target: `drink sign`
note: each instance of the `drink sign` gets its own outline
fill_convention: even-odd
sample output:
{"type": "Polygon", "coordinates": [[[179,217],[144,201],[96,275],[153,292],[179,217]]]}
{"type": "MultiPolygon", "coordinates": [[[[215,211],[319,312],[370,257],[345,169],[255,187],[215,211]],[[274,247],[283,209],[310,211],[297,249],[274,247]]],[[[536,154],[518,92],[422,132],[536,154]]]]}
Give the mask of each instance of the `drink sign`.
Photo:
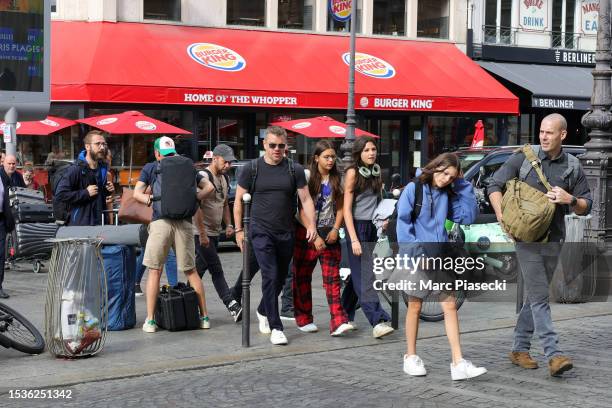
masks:
{"type": "Polygon", "coordinates": [[[340,22],[344,22],[348,21],[351,17],[352,4],[352,0],[329,0],[329,11],[333,19],[340,22]]]}
{"type": "Polygon", "coordinates": [[[547,27],[547,0],[520,0],[519,19],[519,25],[523,30],[532,31],[545,31],[547,27]]]}

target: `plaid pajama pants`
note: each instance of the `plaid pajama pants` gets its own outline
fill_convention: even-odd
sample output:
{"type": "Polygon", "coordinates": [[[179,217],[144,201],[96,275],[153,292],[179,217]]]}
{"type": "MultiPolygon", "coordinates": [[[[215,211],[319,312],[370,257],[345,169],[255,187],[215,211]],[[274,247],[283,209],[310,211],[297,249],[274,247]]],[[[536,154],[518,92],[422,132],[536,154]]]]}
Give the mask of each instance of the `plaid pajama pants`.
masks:
{"type": "Polygon", "coordinates": [[[330,333],[334,331],[342,324],[348,322],[348,317],[341,305],[339,267],[341,256],[341,249],[339,243],[329,246],[323,251],[316,251],[313,244],[308,244],[306,237],[306,229],[299,224],[296,229],[296,236],[293,255],[293,289],[294,311],[297,326],[304,326],[313,322],[312,307],[312,274],[318,259],[320,262],[322,271],[323,283],[330,311],[330,333]]]}

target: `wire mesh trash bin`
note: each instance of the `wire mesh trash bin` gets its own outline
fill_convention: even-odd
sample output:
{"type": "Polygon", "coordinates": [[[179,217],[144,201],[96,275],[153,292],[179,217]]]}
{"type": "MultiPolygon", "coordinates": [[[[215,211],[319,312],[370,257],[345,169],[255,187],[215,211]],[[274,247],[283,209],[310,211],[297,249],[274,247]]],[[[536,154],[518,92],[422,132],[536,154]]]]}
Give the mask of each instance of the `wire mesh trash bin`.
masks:
{"type": "Polygon", "coordinates": [[[52,239],[54,245],[50,261],[45,311],[45,338],[49,352],[57,357],[74,358],[94,355],[101,351],[105,342],[108,318],[107,291],[107,279],[100,250],[102,240],[89,238],[80,239],[52,239]]]}

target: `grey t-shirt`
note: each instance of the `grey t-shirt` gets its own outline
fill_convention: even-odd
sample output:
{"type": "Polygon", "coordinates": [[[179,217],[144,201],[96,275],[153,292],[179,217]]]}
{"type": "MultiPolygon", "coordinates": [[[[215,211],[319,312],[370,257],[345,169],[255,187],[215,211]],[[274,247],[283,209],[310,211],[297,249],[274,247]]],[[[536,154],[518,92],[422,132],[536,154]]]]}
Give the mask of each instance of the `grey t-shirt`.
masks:
{"type": "MultiPolygon", "coordinates": [[[[296,205],[295,191],[292,187],[294,183],[290,174],[288,160],[284,159],[277,165],[268,165],[263,158],[258,158],[257,163],[257,176],[252,190],[251,222],[258,227],[274,233],[286,233],[294,230],[294,220],[296,205]]],[[[238,185],[248,191],[251,186],[251,163],[248,163],[239,174],[238,185]]],[[[299,163],[294,163],[295,181],[295,189],[303,188],[306,184],[304,169],[299,163]]]]}

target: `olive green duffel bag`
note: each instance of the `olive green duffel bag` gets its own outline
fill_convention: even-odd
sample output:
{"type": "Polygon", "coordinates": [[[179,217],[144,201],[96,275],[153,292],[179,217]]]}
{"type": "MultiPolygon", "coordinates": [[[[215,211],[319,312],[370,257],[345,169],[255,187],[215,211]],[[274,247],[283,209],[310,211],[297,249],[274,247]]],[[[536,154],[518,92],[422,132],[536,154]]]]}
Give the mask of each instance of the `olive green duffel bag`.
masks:
{"type": "MultiPolygon", "coordinates": [[[[522,242],[542,242],[547,240],[549,228],[555,212],[555,204],[550,201],[546,194],[532,187],[518,178],[514,178],[506,183],[505,190],[502,201],[502,223],[505,230],[515,239],[522,242]]],[[[541,169],[540,163],[531,147],[528,143],[522,150],[529,162],[548,191],[552,188],[541,169]]]]}

